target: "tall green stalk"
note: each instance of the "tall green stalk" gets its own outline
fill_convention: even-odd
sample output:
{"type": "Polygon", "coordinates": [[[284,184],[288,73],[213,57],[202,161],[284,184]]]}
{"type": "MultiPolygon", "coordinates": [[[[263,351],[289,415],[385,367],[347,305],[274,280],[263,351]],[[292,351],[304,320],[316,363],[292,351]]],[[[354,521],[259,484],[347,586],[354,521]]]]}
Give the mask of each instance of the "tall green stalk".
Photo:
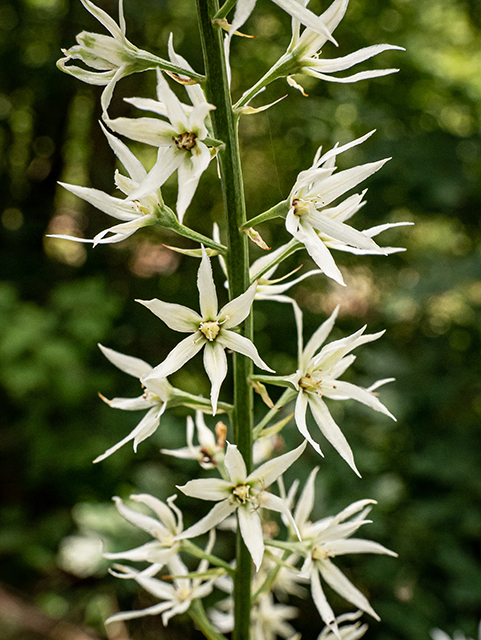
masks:
{"type": "MultiPolygon", "coordinates": [[[[245,202],[239,148],[236,116],[233,111],[228,81],[221,29],[211,21],[219,10],[218,0],[197,0],[198,13],[205,67],[207,100],[215,106],[212,116],[215,137],[225,143],[219,154],[219,158],[228,235],[228,252],[226,257],[230,300],[246,292],[249,285],[248,238],[240,230],[246,223],[245,202]]],[[[248,380],[252,370],[251,360],[234,353],[234,402],[233,421],[234,441],[244,458],[249,473],[252,467],[253,393],[248,380]]],[[[233,640],[249,640],[251,598],[250,593],[251,570],[252,560],[238,529],[236,549],[236,573],[234,581],[234,603],[235,625],[233,640]]],[[[252,319],[250,315],[241,327],[241,334],[252,340],[252,319]]]]}

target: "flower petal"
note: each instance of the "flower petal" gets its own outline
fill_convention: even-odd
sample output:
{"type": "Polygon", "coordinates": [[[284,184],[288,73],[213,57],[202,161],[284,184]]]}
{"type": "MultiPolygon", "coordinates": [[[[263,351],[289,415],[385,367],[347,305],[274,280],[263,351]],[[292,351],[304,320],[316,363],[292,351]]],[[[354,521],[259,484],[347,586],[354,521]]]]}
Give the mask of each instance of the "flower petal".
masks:
{"type": "Polygon", "coordinates": [[[251,359],[258,367],[271,373],[275,373],[271,368],[266,365],[260,357],[256,348],[252,342],[247,338],[228,330],[221,328],[217,340],[227,348],[239,353],[251,359]]]}
{"type": "Polygon", "coordinates": [[[213,501],[225,500],[231,493],[232,484],[220,478],[208,478],[206,479],[196,479],[188,481],[185,485],[177,487],[186,495],[203,500],[215,500],[213,501]]]}
{"type": "Polygon", "coordinates": [[[146,385],[158,378],[165,378],[181,368],[185,363],[196,355],[202,348],[206,341],[201,332],[196,332],[195,334],[188,336],[177,345],[168,355],[163,362],[158,365],[152,371],[144,380],[146,385]]]}
{"type": "Polygon", "coordinates": [[[179,332],[192,333],[197,331],[202,318],[199,314],[187,307],[178,304],[165,302],[157,299],[153,299],[149,301],[143,300],[135,300],[146,307],[172,329],[179,332]]]}
{"type": "Polygon", "coordinates": [[[297,398],[295,408],[295,421],[299,431],[304,438],[306,438],[317,453],[324,457],[324,455],[319,446],[312,438],[307,428],[306,419],[306,414],[308,402],[307,395],[304,391],[300,391],[297,398]]]}
{"type": "Polygon", "coordinates": [[[124,372],[134,377],[141,379],[148,375],[152,371],[152,367],[147,363],[140,359],[120,353],[104,346],[99,343],[98,346],[106,358],[117,367],[124,372]]]}
{"type": "Polygon", "coordinates": [[[183,533],[176,537],[176,540],[186,539],[196,537],[212,529],[234,512],[238,506],[230,503],[229,498],[215,505],[207,515],[195,524],[184,531],[183,533]]]}
{"type": "Polygon", "coordinates": [[[239,507],[237,512],[241,534],[245,544],[250,553],[257,570],[259,570],[262,560],[264,552],[264,546],[261,522],[258,512],[249,503],[244,506],[239,507]]]}
{"type": "Polygon", "coordinates": [[[297,503],[294,515],[295,520],[299,528],[302,529],[308,521],[310,515],[314,505],[315,495],[315,480],[319,467],[315,467],[311,472],[306,483],[305,484],[300,497],[297,503]]]}
{"type": "Polygon", "coordinates": [[[264,487],[268,487],[292,465],[294,461],[298,459],[306,448],[307,444],[305,440],[302,444],[295,449],[266,462],[248,476],[247,481],[250,482],[254,480],[258,482],[264,487]]]}
{"type": "Polygon", "coordinates": [[[307,344],[302,354],[302,357],[300,365],[300,369],[306,369],[314,355],[324,342],[330,333],[333,327],[339,312],[339,304],[333,311],[329,317],[314,333],[307,344]]]}
{"type": "Polygon", "coordinates": [[[201,316],[203,321],[214,321],[217,319],[218,307],[218,303],[215,285],[213,277],[211,263],[203,246],[202,248],[202,257],[197,276],[197,285],[199,292],[199,297],[201,316]]]}
{"type": "Polygon", "coordinates": [[[333,419],[324,401],[317,395],[309,392],[308,397],[309,405],[315,420],[327,440],[331,443],[341,456],[349,465],[359,477],[361,477],[354,462],[353,453],[343,433],[333,419]]]}
{"type": "Polygon", "coordinates": [[[227,374],[227,361],[224,346],[216,340],[212,342],[206,342],[204,352],[204,367],[211,383],[211,400],[214,416],[217,411],[217,406],[220,388],[227,374]]]}
{"type": "Polygon", "coordinates": [[[247,479],[247,471],[244,459],[242,455],[238,450],[237,445],[233,445],[227,442],[227,448],[224,461],[226,467],[233,485],[245,484],[247,479]]]}
{"type": "Polygon", "coordinates": [[[223,329],[229,329],[242,323],[250,313],[253,301],[256,294],[257,284],[253,283],[244,293],[227,303],[221,310],[219,314],[219,321],[223,322],[223,329]]]}
{"type": "Polygon", "coordinates": [[[317,563],[322,576],[326,581],[337,593],[360,609],[373,616],[376,620],[381,620],[370,605],[367,599],[346,577],[333,563],[328,560],[324,560],[317,563]]]}

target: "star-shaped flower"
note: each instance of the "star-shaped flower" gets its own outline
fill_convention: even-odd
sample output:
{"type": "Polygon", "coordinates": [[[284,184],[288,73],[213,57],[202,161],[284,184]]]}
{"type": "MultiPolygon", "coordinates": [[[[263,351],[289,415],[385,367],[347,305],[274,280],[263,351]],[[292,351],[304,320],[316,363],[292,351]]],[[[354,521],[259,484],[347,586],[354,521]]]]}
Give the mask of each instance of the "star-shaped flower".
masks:
{"type": "MultiPolygon", "coordinates": [[[[63,71],[89,84],[105,86],[102,96],[101,101],[104,112],[108,109],[116,83],[122,78],[137,71],[142,71],[153,67],[152,61],[150,65],[141,63],[139,54],[150,55],[140,50],[126,39],[126,26],[123,9],[123,0],[119,0],[119,25],[107,13],[88,0],[81,0],[83,6],[110,32],[110,36],[82,31],[76,38],[78,44],[67,50],[63,50],[66,56],[58,61],[58,67],[63,71]],[[74,65],[66,65],[70,60],[79,60],[87,66],[95,70],[87,70],[74,65]]],[[[153,62],[154,56],[150,56],[153,62]]]]}
{"type": "MultiPolygon", "coordinates": [[[[301,35],[300,30],[301,22],[295,18],[292,22],[292,38],[287,52],[275,66],[280,66],[290,58],[295,59],[297,67],[296,72],[310,75],[322,80],[340,83],[351,83],[366,79],[384,76],[398,71],[398,69],[379,69],[357,73],[346,77],[337,77],[329,74],[348,69],[377,55],[387,50],[405,50],[401,47],[387,44],[370,46],[342,57],[333,59],[320,58],[321,50],[328,39],[325,35],[311,29],[308,24],[301,35]]],[[[349,0],[335,0],[319,18],[326,26],[326,33],[332,34],[344,16],[349,0]]],[[[288,75],[288,83],[304,92],[302,88],[288,75]]]]}
{"type": "Polygon", "coordinates": [[[137,188],[129,195],[129,199],[135,200],[156,192],[174,172],[178,170],[178,184],[177,215],[180,223],[182,223],[185,212],[191,201],[201,176],[210,162],[211,154],[204,141],[208,134],[205,120],[214,106],[206,102],[202,89],[198,87],[186,87],[194,106],[186,109],[169,86],[161,71],[157,70],[157,93],[158,101],[133,99],[132,104],[167,117],[166,119],[147,117],[106,119],[108,126],[116,132],[131,139],[158,147],[157,161],[147,176],[137,188]]]}
{"type": "Polygon", "coordinates": [[[119,496],[113,498],[118,511],[123,517],[134,525],[150,534],[154,540],[134,549],[116,553],[105,553],[104,558],[116,560],[122,559],[137,562],[141,561],[151,563],[151,567],[143,572],[153,576],[157,572],[179,552],[180,542],[173,539],[183,531],[183,519],[181,511],[174,503],[176,495],[169,497],[166,504],[155,497],[147,494],[130,495],[131,500],[145,505],[154,512],[156,518],[145,514],[126,506],[119,496]]]}
{"type": "Polygon", "coordinates": [[[354,399],[394,419],[394,417],[373,393],[375,389],[393,379],[378,380],[368,390],[338,379],[355,360],[355,356],[349,355],[352,350],[361,345],[378,339],[385,332],[363,335],[366,326],[350,336],[331,342],[320,349],[334,326],[339,307],[337,307],[328,319],[318,328],[302,351],[298,371],[284,379],[292,384],[298,393],[295,408],[295,420],[300,433],[307,439],[317,452],[323,455],[318,443],[313,440],[307,428],[306,413],[308,405],[319,428],[323,434],[358,475],[351,448],[342,432],[332,417],[323,397],[336,400],[354,399]]]}
{"type": "Polygon", "coordinates": [[[204,347],[204,366],[212,385],[211,392],[212,407],[215,416],[221,384],[227,373],[227,359],[225,353],[225,348],[235,351],[251,359],[261,369],[272,371],[261,359],[254,344],[248,339],[230,330],[244,321],[249,314],[256,291],[256,282],[245,292],[229,302],[219,311],[216,291],[209,258],[204,249],[197,277],[201,315],[182,305],[164,302],[157,299],[147,301],[137,300],[148,308],[171,328],[177,331],[192,334],[183,340],[174,348],[163,362],[153,369],[143,381],[147,386],[153,381],[167,377],[179,369],[204,347]]]}
{"type": "Polygon", "coordinates": [[[351,196],[336,206],[329,207],[329,205],[382,167],[388,159],[362,165],[334,173],[336,168],[334,164],[337,155],[364,142],[373,132],[340,147],[335,147],[324,155],[318,150],[311,168],[300,173],[291,191],[289,198],[289,211],[286,218],[286,229],[300,242],[304,244],[309,254],[326,275],[344,286],[343,277],[329,251],[328,246],[367,253],[387,254],[393,251],[380,248],[370,237],[395,224],[364,231],[358,231],[344,223],[362,207],[365,192],[351,196]]]}
{"type": "Polygon", "coordinates": [[[324,622],[338,634],[337,623],[332,609],[328,603],[321,585],[321,577],[340,595],[360,609],[368,613],[378,620],[378,616],[369,603],[366,597],[356,588],[336,566],[331,559],[337,556],[353,553],[368,553],[385,554],[397,557],[396,553],[373,541],[351,537],[362,525],[371,522],[365,518],[375,500],[361,500],[353,503],[335,516],[324,518],[313,523],[309,519],[314,504],[315,490],[314,483],[318,468],[311,472],[294,512],[294,518],[301,535],[302,543],[296,543],[305,559],[301,572],[311,583],[311,590],[314,602],[324,622]]]}
{"type": "Polygon", "coordinates": [[[264,552],[264,541],[260,517],[258,511],[261,507],[284,514],[295,530],[296,526],[284,500],[265,490],[280,477],[293,462],[299,458],[306,446],[306,441],[294,450],[268,461],[248,475],[244,460],[236,445],[228,444],[224,462],[228,479],[214,478],[192,480],[178,488],[191,497],[218,502],[205,517],[179,535],[177,539],[183,539],[196,537],[212,529],[236,511],[242,536],[257,569],[260,567],[264,552]]]}
{"type": "MultiPolygon", "coordinates": [[[[139,572],[129,567],[117,565],[111,573],[117,577],[125,579],[134,579],[138,584],[155,597],[161,600],[161,602],[145,609],[118,613],[108,618],[104,623],[108,624],[117,621],[124,621],[150,615],[162,615],[162,622],[165,626],[173,616],[186,612],[194,599],[206,597],[212,590],[215,577],[206,581],[201,578],[181,577],[189,575],[188,569],[178,556],[173,556],[168,563],[170,572],[176,576],[170,584],[164,581],[152,577],[145,572],[139,572]]],[[[201,560],[197,572],[200,574],[208,568],[207,560],[201,560]]],[[[208,545],[205,552],[209,553],[212,545],[208,545]]]]}
{"type": "MultiPolygon", "coordinates": [[[[110,349],[99,344],[100,349],[110,362],[126,373],[139,379],[143,388],[143,394],[136,398],[114,398],[110,400],[100,396],[110,407],[130,411],[149,410],[131,433],[95,459],[94,463],[104,460],[132,439],[135,453],[138,445],[155,432],[159,425],[160,419],[167,407],[167,402],[172,406],[182,405],[210,413],[212,409],[210,403],[207,399],[184,392],[170,385],[166,379],[159,377],[144,383],[144,379],[154,370],[149,364],[142,360],[110,349]]],[[[229,405],[222,404],[221,410],[229,409],[229,405]]]]}
{"type": "Polygon", "coordinates": [[[66,235],[54,235],[48,236],[86,243],[90,243],[94,245],[119,242],[129,237],[142,227],[154,225],[160,216],[160,202],[159,195],[153,192],[135,200],[130,200],[129,196],[134,192],[146,177],[147,173],[142,164],[126,145],[102,127],[103,130],[112,149],[117,157],[128,172],[128,176],[123,175],[116,170],[115,175],[115,182],[118,189],[128,197],[124,199],[112,196],[96,189],[59,182],[59,184],[69,191],[110,216],[124,222],[108,228],[100,232],[92,239],[87,239],[66,235]]]}

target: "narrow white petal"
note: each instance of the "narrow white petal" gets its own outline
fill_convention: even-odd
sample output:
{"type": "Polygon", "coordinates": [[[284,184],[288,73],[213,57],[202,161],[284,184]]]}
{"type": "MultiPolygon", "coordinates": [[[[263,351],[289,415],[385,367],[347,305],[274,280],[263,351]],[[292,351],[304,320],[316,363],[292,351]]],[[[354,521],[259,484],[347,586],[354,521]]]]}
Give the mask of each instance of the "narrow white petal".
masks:
{"type": "Polygon", "coordinates": [[[150,615],[158,615],[172,606],[171,600],[170,601],[157,604],[147,608],[134,611],[126,612],[121,612],[113,615],[106,619],[104,624],[110,624],[110,623],[128,620],[150,615]]]}
{"type": "Polygon", "coordinates": [[[251,359],[258,367],[271,373],[275,373],[271,368],[266,365],[260,357],[256,348],[252,342],[247,338],[228,330],[221,328],[220,332],[217,338],[225,347],[241,354],[251,359]]]}
{"type": "Polygon", "coordinates": [[[309,393],[309,405],[315,420],[324,436],[333,446],[359,477],[361,476],[354,462],[353,453],[344,435],[332,417],[324,401],[315,394],[309,393]]]}
{"type": "Polygon", "coordinates": [[[189,481],[184,485],[178,487],[182,492],[188,496],[204,500],[215,500],[213,501],[225,500],[231,493],[231,483],[219,478],[209,478],[205,479],[196,479],[189,481]]]}
{"type": "Polygon", "coordinates": [[[311,472],[306,483],[305,484],[300,497],[297,503],[294,515],[295,520],[299,528],[302,530],[308,520],[314,505],[315,493],[315,480],[319,467],[315,467],[311,472]]]}
{"type": "Polygon", "coordinates": [[[196,355],[202,348],[206,341],[201,333],[197,332],[181,341],[169,354],[164,361],[155,367],[149,375],[144,380],[147,387],[152,379],[152,381],[158,378],[165,378],[181,368],[185,363],[196,355]]]}
{"type": "Polygon", "coordinates": [[[110,32],[112,36],[118,40],[122,38],[122,33],[120,28],[115,22],[112,17],[103,10],[95,5],[91,0],[81,0],[82,3],[87,10],[110,32]]]}
{"type": "Polygon", "coordinates": [[[256,0],[242,0],[239,2],[237,2],[234,16],[231,27],[229,33],[230,38],[234,33],[237,30],[244,24],[252,12],[256,4],[256,0]]]}
{"type": "Polygon", "coordinates": [[[171,532],[175,532],[177,528],[175,518],[170,508],[163,502],[154,496],[147,494],[135,494],[130,496],[131,499],[137,502],[147,505],[151,510],[155,512],[159,519],[171,532]]]}
{"type": "Polygon", "coordinates": [[[339,221],[331,219],[321,211],[314,213],[310,213],[305,217],[313,227],[322,233],[341,242],[355,247],[361,249],[370,251],[374,253],[383,253],[383,250],[370,238],[361,232],[339,221]]]}
{"type": "Polygon", "coordinates": [[[333,610],[328,603],[322,588],[317,570],[314,568],[311,572],[310,579],[311,577],[311,591],[314,602],[325,624],[336,629],[337,627],[333,610]]]}
{"type": "Polygon", "coordinates": [[[178,304],[165,302],[157,299],[153,299],[149,301],[141,300],[135,300],[146,307],[172,329],[179,332],[192,333],[198,330],[200,322],[202,322],[202,318],[199,314],[187,307],[178,304]]]}
{"type": "Polygon", "coordinates": [[[198,155],[185,153],[181,163],[178,168],[178,196],[176,206],[177,213],[180,223],[182,223],[185,212],[189,205],[195,193],[202,173],[206,170],[211,158],[209,149],[202,143],[198,141],[197,148],[202,152],[198,155]]]}
{"type": "Polygon", "coordinates": [[[329,553],[330,556],[334,556],[355,553],[369,553],[384,554],[397,557],[397,554],[378,543],[370,540],[352,538],[350,539],[339,539],[328,543],[329,553]]]}
{"type": "Polygon", "coordinates": [[[301,535],[297,525],[285,501],[281,498],[271,493],[263,492],[262,495],[262,507],[281,513],[289,523],[297,536],[301,541],[301,535]]]}
{"type": "Polygon", "coordinates": [[[306,438],[317,453],[324,457],[324,456],[318,444],[313,439],[308,431],[306,421],[306,414],[308,402],[307,393],[300,391],[297,398],[295,408],[295,421],[299,431],[304,438],[306,438]]]}
{"type": "Polygon", "coordinates": [[[326,581],[337,593],[360,609],[373,616],[376,620],[380,619],[369,603],[367,599],[346,577],[333,563],[327,560],[318,563],[322,576],[326,581]]]}
{"type": "Polygon", "coordinates": [[[259,570],[262,560],[264,552],[263,532],[262,531],[261,521],[257,510],[253,509],[249,503],[247,505],[239,507],[237,513],[242,537],[250,553],[257,570],[259,570]]]}
{"type": "Polygon", "coordinates": [[[211,401],[214,416],[217,411],[217,406],[220,388],[227,374],[227,359],[225,353],[225,348],[216,340],[212,342],[206,342],[204,352],[204,367],[211,383],[211,401]]]}
{"type": "Polygon", "coordinates": [[[342,381],[336,381],[335,388],[332,392],[332,394],[337,393],[348,398],[354,399],[390,417],[394,420],[397,420],[382,403],[378,399],[374,394],[362,388],[350,383],[342,381]]]}
{"type": "Polygon", "coordinates": [[[148,412],[131,433],[94,460],[93,463],[97,463],[105,459],[120,448],[129,441],[134,440],[134,450],[136,450],[136,445],[150,435],[157,429],[160,420],[161,412],[157,406],[153,406],[148,412]]]}
{"type": "Polygon", "coordinates": [[[149,374],[152,368],[149,364],[140,359],[120,353],[104,346],[99,343],[98,345],[102,352],[109,361],[121,370],[132,376],[140,379],[149,374]]]}
{"type": "Polygon", "coordinates": [[[264,487],[268,487],[292,465],[294,461],[298,459],[306,448],[307,444],[305,440],[302,444],[295,449],[264,463],[256,470],[250,474],[247,480],[250,482],[256,480],[264,487]]]}
{"type": "Polygon", "coordinates": [[[232,484],[236,485],[245,483],[247,478],[247,469],[242,455],[238,450],[237,446],[229,443],[227,445],[227,450],[225,455],[224,462],[229,474],[232,484]]]}
{"type": "Polygon", "coordinates": [[[139,183],[146,177],[147,173],[144,167],[140,161],[125,144],[109,132],[101,122],[100,124],[110,146],[122,164],[128,172],[133,181],[139,183]]]}
{"type": "Polygon", "coordinates": [[[199,292],[200,311],[202,316],[201,320],[208,321],[213,321],[217,319],[218,303],[215,285],[212,270],[210,259],[202,246],[202,257],[197,276],[197,285],[199,292]]]}
{"type": "Polygon", "coordinates": [[[156,192],[177,169],[183,160],[182,152],[178,151],[175,147],[159,147],[157,160],[154,166],[136,190],[129,195],[129,200],[134,200],[142,198],[156,192]]]}
{"type": "Polygon", "coordinates": [[[405,50],[401,47],[387,44],[378,44],[361,49],[345,56],[334,59],[330,59],[322,58],[314,61],[315,68],[324,73],[329,73],[336,72],[348,69],[355,65],[365,61],[387,50],[405,50]]]}
{"type": "Polygon", "coordinates": [[[157,520],[145,514],[127,507],[119,497],[115,496],[113,499],[117,509],[123,517],[137,527],[145,531],[154,537],[159,538],[165,537],[169,532],[164,525],[157,520]]]}
{"type": "Polygon", "coordinates": [[[339,304],[333,311],[327,320],[316,330],[307,344],[303,352],[300,364],[300,369],[305,369],[316,352],[324,342],[330,333],[333,327],[339,312],[339,304]]]}
{"type": "Polygon", "coordinates": [[[138,214],[134,209],[132,203],[109,195],[99,190],[61,182],[58,184],[87,202],[101,211],[119,220],[125,221],[129,221],[139,218],[138,214]]]}
{"type": "Polygon", "coordinates": [[[318,236],[310,224],[301,222],[298,232],[293,236],[304,244],[309,254],[326,276],[331,278],[343,286],[345,285],[342,275],[324,242],[318,236]]]}
{"type": "Polygon", "coordinates": [[[381,69],[377,70],[360,72],[346,77],[341,78],[329,75],[319,72],[312,68],[306,68],[305,71],[308,74],[325,81],[344,84],[350,83],[354,83],[359,81],[381,77],[394,73],[398,73],[399,69],[381,69]]]}
{"type": "Polygon", "coordinates": [[[304,25],[337,45],[335,40],[327,28],[321,17],[318,16],[306,8],[297,0],[272,0],[278,5],[292,16],[298,20],[304,25]]]}
{"type": "Polygon", "coordinates": [[[177,132],[189,131],[189,124],[188,117],[183,108],[181,103],[163,76],[161,71],[157,69],[157,92],[159,97],[166,107],[169,119],[177,132]]]}
{"type": "Polygon", "coordinates": [[[237,505],[231,504],[228,499],[227,499],[215,505],[207,515],[195,524],[184,531],[184,532],[175,538],[178,540],[196,537],[212,529],[224,520],[236,510],[237,505]]]}
{"type": "Polygon", "coordinates": [[[227,303],[221,310],[219,314],[219,321],[223,322],[223,329],[229,329],[242,323],[246,318],[249,315],[256,292],[257,286],[254,282],[244,293],[227,303]]]}
{"type": "Polygon", "coordinates": [[[102,395],[102,399],[112,408],[130,411],[146,410],[153,406],[158,404],[158,401],[153,399],[148,399],[143,395],[136,398],[114,398],[110,400],[105,398],[102,395]]]}

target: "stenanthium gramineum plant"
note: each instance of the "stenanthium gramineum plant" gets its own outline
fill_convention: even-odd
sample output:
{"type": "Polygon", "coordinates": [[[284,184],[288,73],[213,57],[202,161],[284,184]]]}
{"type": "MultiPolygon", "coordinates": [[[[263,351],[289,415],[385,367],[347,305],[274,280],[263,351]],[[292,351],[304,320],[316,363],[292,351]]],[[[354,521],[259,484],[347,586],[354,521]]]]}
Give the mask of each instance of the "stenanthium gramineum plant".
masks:
{"type": "Polygon", "coordinates": [[[102,352],[112,364],[141,381],[140,397],[104,399],[114,409],[146,411],[133,431],[96,458],[97,464],[131,440],[134,448],[155,432],[165,411],[180,405],[190,408],[196,418],[188,416],[186,446],[177,450],[163,450],[163,454],[196,460],[209,477],[193,478],[175,489],[165,503],[152,495],[131,495],[129,504],[115,496],[116,508],[125,519],[153,537],[139,548],[104,555],[115,561],[111,572],[119,578],[134,581],[156,601],[149,608],[116,613],[106,623],[159,615],[165,626],[173,616],[187,612],[207,639],[222,640],[230,632],[234,640],[298,638],[294,627],[298,609],[285,603],[289,595],[312,597],[320,616],[319,640],[355,640],[364,634],[367,626],[359,621],[362,612],[379,619],[366,597],[342,572],[336,557],[353,553],[396,554],[376,542],[356,537],[375,501],[364,499],[347,506],[339,513],[313,521],[317,466],[297,496],[298,481],[285,491],[282,474],[302,458],[307,446],[323,457],[324,439],[329,441],[354,472],[360,476],[351,447],[329,410],[330,401],[354,400],[393,418],[374,390],[390,380],[380,380],[365,388],[342,379],[354,359],[353,350],[381,337],[382,333],[369,334],[364,326],[352,335],[333,341],[330,337],[339,309],[335,309],[303,345],[302,310],[285,292],[303,278],[320,274],[346,286],[335,260],[336,251],[386,256],[402,249],[378,245],[375,238],[394,223],[359,231],[351,221],[363,204],[366,191],[352,193],[385,163],[385,159],[337,171],[336,156],[366,141],[373,132],[326,151],[319,149],[308,168],[299,174],[287,199],[255,217],[247,217],[238,139],[238,119],[274,105],[252,108],[249,102],[279,77],[301,92],[303,74],[328,82],[351,83],[396,72],[392,68],[342,73],[387,50],[400,48],[389,44],[374,45],[332,60],[320,52],[326,43],[336,43],[333,33],[347,10],[348,0],[335,0],[318,16],[307,7],[309,0],[272,0],[292,21],[292,37],[280,59],[233,104],[230,91],[230,41],[255,9],[256,0],[196,0],[205,69],[196,72],[175,50],[171,36],[163,59],[138,48],[127,39],[122,0],[119,4],[119,23],[89,0],[80,1],[102,26],[101,34],[82,32],[58,64],[61,69],[87,83],[103,86],[101,128],[125,172],[115,172],[114,181],[120,195],[112,196],[96,189],[67,183],[62,186],[118,221],[89,240],[66,236],[69,240],[102,244],[119,242],[148,225],[166,228],[190,239],[196,246],[184,252],[196,261],[198,299],[185,306],[158,299],[137,300],[171,329],[185,335],[163,361],[155,365],[100,345],[102,352]],[[298,370],[274,372],[253,343],[252,307],[264,300],[291,303],[296,321],[298,344],[298,370]],[[183,224],[202,175],[214,157],[217,164],[225,216],[226,241],[223,245],[217,227],[210,238],[183,224]],[[131,73],[149,71],[156,74],[156,98],[136,97],[126,101],[146,114],[136,118],[110,118],[109,109],[117,82],[131,73]],[[167,379],[202,351],[204,370],[212,386],[209,399],[174,388],[167,379]],[[292,279],[273,276],[286,257],[305,249],[318,268],[292,279]],[[175,491],[213,504],[208,514],[185,530],[175,491]],[[284,218],[290,241],[269,251],[254,227],[277,217],[284,218]],[[279,401],[254,425],[253,387],[269,405],[266,384],[285,388],[279,401]],[[216,556],[216,528],[222,526],[237,536],[235,558],[228,562],[216,556]],[[210,261],[217,255],[227,280],[229,302],[219,309],[217,290],[210,261]],[[149,172],[129,147],[129,139],[157,148],[157,159],[149,172]],[[278,454],[279,431],[297,426],[300,443],[292,450],[278,454]],[[352,613],[336,616],[323,587],[327,585],[354,607],[352,613]],[[172,174],[177,175],[178,193],[176,203],[165,203],[160,189],[172,174]],[[220,388],[230,368],[235,392],[230,403],[219,401],[220,388]],[[248,246],[251,238],[267,252],[250,265],[248,246]],[[204,420],[205,414],[223,414],[214,434],[204,420]],[[218,597],[215,607],[206,610],[202,599],[216,590],[218,597]],[[292,414],[276,422],[279,409],[291,404],[292,414]],[[278,512],[279,526],[268,526],[268,512],[278,512]],[[189,556],[199,559],[196,571],[189,571],[185,563],[189,556]],[[306,423],[310,413],[321,434],[311,432],[306,423]],[[171,87],[179,82],[183,99],[171,87]]]}

